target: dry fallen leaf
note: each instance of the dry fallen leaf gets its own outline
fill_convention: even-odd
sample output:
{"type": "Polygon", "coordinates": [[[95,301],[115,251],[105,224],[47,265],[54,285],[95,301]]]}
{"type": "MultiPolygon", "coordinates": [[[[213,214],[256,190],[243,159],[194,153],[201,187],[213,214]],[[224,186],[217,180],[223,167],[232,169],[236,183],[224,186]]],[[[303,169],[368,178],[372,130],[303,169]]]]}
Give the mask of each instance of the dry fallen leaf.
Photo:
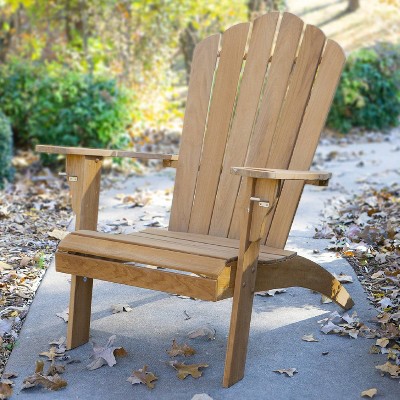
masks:
{"type": "Polygon", "coordinates": [[[308,342],[318,342],[318,340],[313,337],[313,334],[308,334],[310,335],[303,335],[302,340],[308,342]]]}
{"type": "Polygon", "coordinates": [[[186,364],[177,362],[178,361],[171,361],[168,363],[178,371],[177,375],[179,379],[183,380],[184,379],[189,375],[196,379],[203,375],[201,371],[199,371],[199,368],[204,368],[208,367],[208,364],[202,364],[204,363],[187,365],[186,364]]]}
{"type": "Polygon", "coordinates": [[[322,294],[321,295],[321,304],[326,304],[334,302],[328,297],[322,294]]]}
{"type": "Polygon", "coordinates": [[[195,394],[192,398],[191,400],[213,400],[213,398],[209,396],[209,395],[205,393],[200,393],[202,394],[195,394]]]}
{"type": "Polygon", "coordinates": [[[353,279],[352,276],[341,273],[338,275],[334,273],[333,274],[333,275],[339,282],[344,283],[353,283],[353,279]]]}
{"type": "Polygon", "coordinates": [[[280,369],[272,371],[275,372],[282,374],[287,374],[287,376],[292,377],[293,377],[294,373],[298,373],[297,369],[295,368],[290,368],[286,369],[280,369]]]}
{"type": "Polygon", "coordinates": [[[400,377],[400,366],[395,365],[388,361],[384,364],[375,366],[375,368],[383,372],[383,373],[387,373],[390,374],[391,377],[395,378],[400,377]]]}
{"type": "Polygon", "coordinates": [[[329,322],[325,325],[321,327],[321,331],[326,334],[333,332],[334,333],[342,332],[343,330],[343,328],[339,326],[336,325],[330,321],[327,321],[329,322]]]}
{"type": "MultiPolygon", "coordinates": [[[[107,364],[111,367],[116,364],[115,353],[113,353],[117,350],[122,350],[122,347],[114,347],[113,344],[116,338],[116,335],[112,335],[108,340],[107,345],[103,347],[97,346],[96,342],[92,342],[93,349],[93,353],[91,357],[93,361],[88,364],[86,368],[90,370],[95,370],[106,364],[107,364]]],[[[126,355],[126,351],[124,350],[121,355],[126,355]]]]}
{"type": "Polygon", "coordinates": [[[60,240],[64,239],[70,232],[60,230],[56,229],[52,230],[54,231],[48,232],[48,236],[55,239],[60,240]]]}
{"type": "Polygon", "coordinates": [[[67,308],[60,313],[56,313],[56,316],[64,320],[64,322],[68,322],[69,314],[69,308],[67,308]]]}
{"type": "Polygon", "coordinates": [[[361,393],[361,397],[368,397],[372,398],[377,394],[377,390],[376,388],[373,388],[366,390],[362,392],[361,393]]]}
{"type": "Polygon", "coordinates": [[[0,383],[0,400],[5,400],[12,396],[13,392],[13,391],[12,387],[8,384],[4,383],[0,383]]]}
{"type": "Polygon", "coordinates": [[[171,349],[167,350],[167,352],[170,357],[174,357],[182,355],[183,356],[187,357],[196,354],[196,351],[192,348],[186,344],[180,345],[176,343],[175,338],[172,342],[172,346],[171,349]]]}
{"type": "Polygon", "coordinates": [[[115,313],[128,312],[132,311],[132,308],[127,304],[115,304],[111,306],[112,313],[115,314],[115,313]]]}
{"type": "Polygon", "coordinates": [[[215,339],[216,331],[215,329],[209,326],[203,326],[189,332],[188,335],[189,338],[192,339],[199,337],[204,337],[210,340],[214,340],[215,339]]]}
{"type": "Polygon", "coordinates": [[[127,379],[132,385],[135,384],[141,384],[141,383],[145,384],[148,388],[153,389],[155,386],[155,384],[151,382],[158,380],[158,376],[157,378],[152,372],[148,372],[147,370],[148,366],[146,365],[141,369],[137,371],[133,371],[131,376],[127,379]]]}
{"type": "Polygon", "coordinates": [[[58,348],[54,346],[52,346],[47,352],[43,352],[38,355],[43,356],[44,356],[48,358],[48,361],[54,361],[56,357],[63,357],[65,354],[65,347],[58,348]]]}
{"type": "Polygon", "coordinates": [[[273,289],[269,290],[256,293],[256,295],[264,297],[274,297],[276,293],[277,294],[285,293],[288,290],[284,289],[273,289]]]}
{"type": "Polygon", "coordinates": [[[380,338],[376,340],[376,346],[380,346],[380,347],[384,348],[388,345],[389,341],[389,339],[385,338],[380,338]]]}
{"type": "Polygon", "coordinates": [[[53,376],[47,376],[43,374],[43,368],[44,364],[43,361],[37,361],[36,366],[35,373],[32,375],[24,379],[22,389],[28,389],[37,386],[41,386],[49,390],[58,390],[66,386],[67,386],[67,382],[64,380],[57,374],[53,376]]]}

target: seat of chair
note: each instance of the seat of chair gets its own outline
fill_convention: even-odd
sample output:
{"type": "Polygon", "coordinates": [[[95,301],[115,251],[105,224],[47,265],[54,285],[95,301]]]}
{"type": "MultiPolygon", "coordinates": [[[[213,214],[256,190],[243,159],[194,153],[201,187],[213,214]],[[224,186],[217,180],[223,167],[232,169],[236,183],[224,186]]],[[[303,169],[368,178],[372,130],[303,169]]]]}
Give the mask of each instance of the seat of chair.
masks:
{"type": "MultiPolygon", "coordinates": [[[[176,232],[151,228],[137,233],[114,235],[85,230],[76,231],[68,235],[60,242],[56,255],[56,270],[60,272],[145,288],[184,295],[205,300],[216,301],[233,296],[239,245],[239,240],[188,233],[176,232]],[[162,267],[162,269],[149,268],[149,266],[162,267]]],[[[295,252],[263,246],[261,246],[259,261],[259,269],[296,256],[295,252]]]]}

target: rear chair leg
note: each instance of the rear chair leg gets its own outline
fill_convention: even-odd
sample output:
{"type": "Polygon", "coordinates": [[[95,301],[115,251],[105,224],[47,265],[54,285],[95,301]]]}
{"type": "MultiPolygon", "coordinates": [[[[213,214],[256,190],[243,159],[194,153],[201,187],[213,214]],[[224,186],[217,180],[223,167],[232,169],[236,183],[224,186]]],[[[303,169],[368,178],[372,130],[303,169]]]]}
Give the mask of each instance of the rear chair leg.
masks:
{"type": "MultiPolygon", "coordinates": [[[[68,155],[66,169],[71,192],[72,202],[72,208],[76,215],[75,230],[97,230],[97,225],[100,185],[102,158],[89,156],[77,155],[68,155]]],[[[67,348],[69,349],[77,347],[88,342],[89,338],[91,310],[93,279],[72,275],[71,278],[71,286],[69,310],[69,316],[67,336],[67,348]]]]}

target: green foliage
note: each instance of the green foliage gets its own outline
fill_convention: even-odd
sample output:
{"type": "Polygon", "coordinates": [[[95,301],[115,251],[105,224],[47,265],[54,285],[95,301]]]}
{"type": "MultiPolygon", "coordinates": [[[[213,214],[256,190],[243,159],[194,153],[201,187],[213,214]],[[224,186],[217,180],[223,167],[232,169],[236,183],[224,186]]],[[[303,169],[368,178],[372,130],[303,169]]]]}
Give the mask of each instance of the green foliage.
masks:
{"type": "Polygon", "coordinates": [[[4,188],[4,180],[12,181],[11,180],[13,176],[13,171],[11,163],[12,157],[12,135],[11,126],[9,121],[7,117],[0,111],[0,189],[4,188]]]}
{"type": "Polygon", "coordinates": [[[381,43],[374,47],[359,50],[351,54],[345,66],[339,86],[334,99],[327,123],[328,126],[343,133],[347,133],[353,127],[371,130],[381,130],[398,125],[400,113],[400,46],[386,43],[381,43]]]}
{"type": "Polygon", "coordinates": [[[126,91],[118,86],[115,80],[78,73],[61,68],[52,68],[25,62],[12,62],[0,69],[0,106],[11,121],[15,137],[15,142],[21,147],[31,147],[38,143],[71,146],[106,147],[119,147],[124,145],[127,137],[126,129],[130,121],[130,106],[131,100],[126,91]]]}

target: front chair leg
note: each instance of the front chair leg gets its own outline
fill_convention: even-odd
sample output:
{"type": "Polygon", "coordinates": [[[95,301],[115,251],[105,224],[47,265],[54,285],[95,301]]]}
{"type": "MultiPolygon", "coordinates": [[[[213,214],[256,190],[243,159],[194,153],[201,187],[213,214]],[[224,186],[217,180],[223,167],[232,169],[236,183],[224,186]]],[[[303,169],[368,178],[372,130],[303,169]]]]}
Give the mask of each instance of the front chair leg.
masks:
{"type": "Polygon", "coordinates": [[[265,182],[261,185],[257,183],[256,179],[248,178],[246,188],[245,198],[247,199],[243,211],[243,230],[240,237],[240,243],[234,290],[231,320],[227,348],[223,381],[223,386],[227,387],[231,386],[243,378],[245,366],[252,310],[256,280],[258,259],[260,247],[260,240],[264,233],[266,217],[270,209],[268,205],[272,204],[277,194],[278,182],[269,180],[265,182]]]}
{"type": "MultiPolygon", "coordinates": [[[[73,210],[76,215],[76,220],[75,229],[96,230],[97,226],[101,171],[102,158],[82,155],[67,155],[67,175],[71,191],[72,203],[73,210]]],[[[71,285],[68,326],[67,335],[67,348],[69,349],[77,347],[88,342],[89,338],[91,310],[93,279],[72,275],[71,278],[71,285]]]]}
{"type": "Polygon", "coordinates": [[[229,387],[243,378],[245,366],[250,326],[255,284],[258,255],[260,245],[259,242],[251,242],[243,258],[238,260],[237,271],[242,270],[244,273],[237,273],[236,277],[230,326],[224,372],[223,383],[223,387],[229,387]]]}

